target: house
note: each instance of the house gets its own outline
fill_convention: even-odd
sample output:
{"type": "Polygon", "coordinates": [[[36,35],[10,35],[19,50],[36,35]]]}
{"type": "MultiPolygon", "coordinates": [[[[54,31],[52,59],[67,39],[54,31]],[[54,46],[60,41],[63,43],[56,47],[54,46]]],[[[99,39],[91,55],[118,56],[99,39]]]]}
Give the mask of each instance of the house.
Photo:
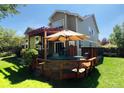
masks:
{"type": "MultiPolygon", "coordinates": [[[[29,39],[29,35],[26,33],[33,31],[34,29],[30,27],[28,27],[25,32],[24,35],[25,33],[25,41],[24,48],[35,48],[34,44],[30,45],[28,44],[30,44],[29,39]]],[[[33,42],[34,40],[35,39],[30,40],[33,42]]],[[[32,38],[34,38],[33,36],[32,38]]]]}
{"type": "MultiPolygon", "coordinates": [[[[49,28],[59,28],[75,31],[90,36],[90,39],[87,41],[69,41],[69,45],[71,45],[76,46],[77,54],[77,55],[81,55],[81,48],[84,47],[98,47],[98,40],[99,32],[97,24],[95,18],[94,14],[83,16],[78,15],[80,14],[70,12],[65,10],[56,10],[49,18],[49,22],[48,24],[49,28]]],[[[43,44],[39,47],[43,48],[43,46],[44,42],[43,37],[36,36],[34,37],[35,36],[31,37],[30,35],[30,41],[29,38],[29,34],[27,34],[31,32],[35,30],[32,30],[34,29],[28,28],[25,33],[26,37],[27,37],[26,42],[27,42],[26,44],[28,48],[39,48],[38,45],[38,41],[39,41],[43,44]]],[[[53,46],[53,52],[57,53],[57,52],[61,51],[61,47],[65,46],[64,45],[64,43],[59,42],[55,42],[53,46]]]]}
{"type": "MultiPolygon", "coordinates": [[[[80,50],[81,52],[80,47],[98,47],[98,43],[97,45],[99,32],[98,28],[95,18],[96,17],[92,14],[93,15],[80,16],[80,15],[76,13],[72,13],[68,11],[64,10],[58,10],[56,11],[50,16],[49,21],[50,21],[49,24],[50,27],[63,27],[63,29],[67,29],[81,33],[90,36],[90,40],[88,41],[76,41],[76,42],[78,52],[76,53],[80,53],[77,55],[81,55],[80,50]],[[92,41],[94,42],[89,42],[92,41]]],[[[75,41],[72,42],[72,41],[70,43],[71,45],[73,42],[73,45],[75,41]]]]}

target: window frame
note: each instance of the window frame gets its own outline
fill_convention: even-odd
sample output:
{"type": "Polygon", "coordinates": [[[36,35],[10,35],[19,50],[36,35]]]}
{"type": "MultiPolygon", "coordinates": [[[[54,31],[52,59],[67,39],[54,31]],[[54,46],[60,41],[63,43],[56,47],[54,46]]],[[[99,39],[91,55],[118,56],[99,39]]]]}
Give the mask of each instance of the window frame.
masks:
{"type": "Polygon", "coordinates": [[[57,20],[51,23],[52,25],[52,27],[59,28],[60,27],[64,27],[64,19],[60,19],[58,20],[57,20]],[[58,21],[59,25],[56,24],[58,21]],[[60,24],[61,24],[61,25],[60,26],[60,24]]]}

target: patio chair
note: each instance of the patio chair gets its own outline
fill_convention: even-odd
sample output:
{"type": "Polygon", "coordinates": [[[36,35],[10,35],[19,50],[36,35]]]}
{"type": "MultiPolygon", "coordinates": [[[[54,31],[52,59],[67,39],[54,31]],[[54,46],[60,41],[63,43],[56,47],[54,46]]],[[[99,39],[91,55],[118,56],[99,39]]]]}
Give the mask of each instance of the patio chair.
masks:
{"type": "Polygon", "coordinates": [[[85,69],[86,75],[87,77],[88,73],[92,70],[92,67],[93,69],[95,65],[94,62],[96,59],[96,57],[92,57],[94,58],[87,59],[85,62],[83,59],[83,61],[80,66],[80,67],[84,67],[85,69]]]}
{"type": "Polygon", "coordinates": [[[81,78],[85,77],[85,73],[86,69],[85,68],[81,68],[80,67],[79,72],[77,68],[72,69],[72,71],[76,73],[77,73],[77,78],[81,78]]]}

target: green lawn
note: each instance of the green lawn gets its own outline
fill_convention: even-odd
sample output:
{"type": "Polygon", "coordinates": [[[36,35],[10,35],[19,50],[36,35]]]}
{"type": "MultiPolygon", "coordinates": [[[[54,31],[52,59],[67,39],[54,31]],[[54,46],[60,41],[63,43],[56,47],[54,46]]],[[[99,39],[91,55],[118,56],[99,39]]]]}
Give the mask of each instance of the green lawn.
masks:
{"type": "Polygon", "coordinates": [[[20,60],[17,58],[13,56],[9,56],[11,57],[7,57],[0,60],[0,86],[1,88],[5,87],[18,88],[23,88],[27,87],[29,88],[48,87],[46,88],[55,87],[65,87],[63,88],[72,87],[77,87],[81,88],[88,87],[97,87],[104,88],[102,87],[109,88],[115,87],[119,88],[124,87],[124,82],[123,84],[124,78],[124,58],[106,57],[104,57],[104,61],[103,64],[99,65],[94,69],[93,70],[87,77],[82,79],[78,79],[62,80],[63,81],[55,80],[49,80],[45,78],[41,77],[36,77],[31,73],[29,72],[27,68],[20,65],[20,60]]]}

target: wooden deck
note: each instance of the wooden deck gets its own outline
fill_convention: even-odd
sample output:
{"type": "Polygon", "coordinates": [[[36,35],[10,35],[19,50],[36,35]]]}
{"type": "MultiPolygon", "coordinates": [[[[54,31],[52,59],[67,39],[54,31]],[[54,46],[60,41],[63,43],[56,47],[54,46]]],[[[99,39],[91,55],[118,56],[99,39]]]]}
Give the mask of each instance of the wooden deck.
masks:
{"type": "Polygon", "coordinates": [[[36,60],[35,69],[39,71],[41,75],[46,77],[50,79],[60,79],[58,80],[73,78],[82,78],[86,76],[92,69],[96,64],[96,57],[94,57],[89,59],[75,60],[46,60],[38,58],[36,60]]]}

